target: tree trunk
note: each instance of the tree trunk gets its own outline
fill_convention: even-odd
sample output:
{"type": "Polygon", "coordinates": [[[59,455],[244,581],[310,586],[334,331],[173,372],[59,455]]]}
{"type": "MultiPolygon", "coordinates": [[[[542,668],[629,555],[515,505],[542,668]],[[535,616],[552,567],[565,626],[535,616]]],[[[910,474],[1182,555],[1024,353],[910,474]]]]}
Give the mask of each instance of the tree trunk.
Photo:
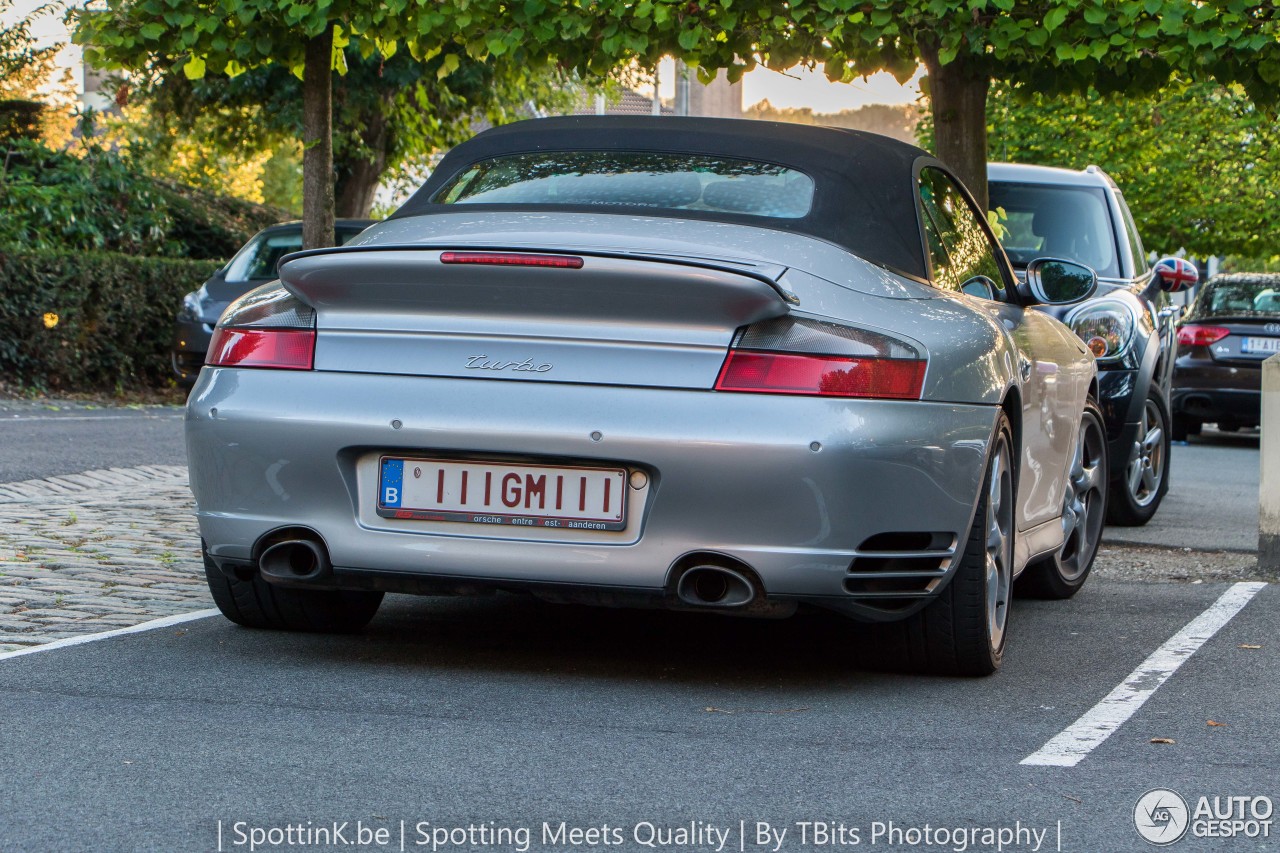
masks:
{"type": "MultiPolygon", "coordinates": [[[[386,113],[381,111],[373,115],[367,116],[360,134],[365,151],[363,156],[344,157],[335,154],[336,191],[337,197],[337,216],[345,218],[366,218],[370,216],[378,183],[386,167],[389,136],[386,113]]],[[[384,109],[389,111],[392,107],[389,99],[384,109]]]]}
{"type": "Polygon", "coordinates": [[[973,68],[963,54],[945,66],[939,63],[936,46],[921,46],[921,56],[927,69],[929,94],[934,130],[936,154],[970,190],[984,211],[988,205],[987,176],[986,172],[987,152],[986,104],[990,81],[989,75],[973,68]]]}
{"type": "Polygon", "coordinates": [[[305,48],[303,91],[303,245],[306,249],[331,247],[335,244],[334,221],[334,192],[332,142],[332,60],[333,32],[331,26],[323,33],[310,39],[305,48]]]}
{"type": "Polygon", "coordinates": [[[337,177],[337,192],[336,215],[340,218],[366,219],[370,217],[380,177],[385,169],[386,156],[379,154],[372,159],[354,160],[346,163],[335,161],[337,177]]]}

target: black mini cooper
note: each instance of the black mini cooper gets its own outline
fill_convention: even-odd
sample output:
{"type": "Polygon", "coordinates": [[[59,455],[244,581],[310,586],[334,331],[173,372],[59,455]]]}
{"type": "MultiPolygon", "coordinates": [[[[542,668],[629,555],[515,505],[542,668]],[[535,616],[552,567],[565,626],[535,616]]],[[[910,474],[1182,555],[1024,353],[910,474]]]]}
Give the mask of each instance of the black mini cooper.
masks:
{"type": "Polygon", "coordinates": [[[1005,212],[1003,245],[1019,276],[1029,260],[1040,257],[1067,259],[1090,265],[1099,277],[1095,296],[1073,307],[1044,309],[1063,320],[1085,341],[1099,362],[1099,397],[1109,442],[1110,484],[1107,522],[1120,525],[1143,525],[1153,517],[1169,486],[1171,382],[1177,348],[1175,329],[1178,311],[1165,296],[1195,284],[1196,268],[1184,259],[1165,259],[1150,268],[1131,214],[1116,183],[1095,165],[1079,171],[1039,166],[992,163],[988,165],[990,208],[1005,212]]]}

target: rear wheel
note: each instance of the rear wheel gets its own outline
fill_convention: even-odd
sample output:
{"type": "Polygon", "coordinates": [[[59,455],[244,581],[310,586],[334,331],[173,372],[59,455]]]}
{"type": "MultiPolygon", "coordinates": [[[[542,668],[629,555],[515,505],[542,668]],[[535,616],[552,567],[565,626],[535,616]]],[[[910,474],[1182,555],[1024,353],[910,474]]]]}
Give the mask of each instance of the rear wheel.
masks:
{"type": "Polygon", "coordinates": [[[1015,474],[1011,432],[1007,418],[1000,413],[974,520],[955,574],[940,596],[918,613],[901,623],[907,668],[947,675],[979,676],[991,674],[999,668],[1006,642],[1011,591],[1014,530],[1014,490],[1015,474]]]}
{"type": "Polygon", "coordinates": [[[255,628],[325,633],[351,633],[364,628],[375,615],[383,598],[383,592],[297,589],[276,586],[264,581],[256,570],[245,579],[228,577],[215,564],[202,547],[207,582],[216,605],[225,617],[240,625],[255,628]]]}
{"type": "Polygon", "coordinates": [[[1166,405],[1157,391],[1153,388],[1144,405],[1137,432],[1122,477],[1112,483],[1109,499],[1107,520],[1111,523],[1124,526],[1138,526],[1146,524],[1154,515],[1168,489],[1171,442],[1166,405]]]}
{"type": "Polygon", "coordinates": [[[1091,569],[1100,542],[1106,510],[1106,443],[1101,413],[1096,404],[1090,399],[1083,413],[1073,458],[1068,474],[1062,516],[1064,539],[1062,546],[1053,554],[1030,564],[1019,579],[1018,592],[1035,597],[1053,599],[1069,599],[1083,586],[1091,569]]]}

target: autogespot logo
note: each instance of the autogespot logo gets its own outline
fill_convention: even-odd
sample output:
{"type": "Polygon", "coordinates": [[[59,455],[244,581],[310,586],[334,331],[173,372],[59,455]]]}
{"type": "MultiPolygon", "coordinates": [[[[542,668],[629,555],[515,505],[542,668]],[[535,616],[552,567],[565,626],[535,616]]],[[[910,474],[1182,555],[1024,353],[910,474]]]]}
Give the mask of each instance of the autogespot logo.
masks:
{"type": "Polygon", "coordinates": [[[1144,794],[1137,802],[1134,812],[1134,824],[1139,834],[1147,841],[1156,845],[1168,845],[1180,840],[1187,831],[1189,823],[1189,809],[1185,800],[1175,791],[1164,789],[1154,789],[1144,794]]]}

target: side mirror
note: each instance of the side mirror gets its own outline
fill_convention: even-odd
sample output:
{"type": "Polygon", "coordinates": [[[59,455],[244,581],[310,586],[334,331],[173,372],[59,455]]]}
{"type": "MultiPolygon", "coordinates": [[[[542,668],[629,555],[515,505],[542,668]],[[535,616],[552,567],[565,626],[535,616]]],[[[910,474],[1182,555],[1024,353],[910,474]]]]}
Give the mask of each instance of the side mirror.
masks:
{"type": "Polygon", "coordinates": [[[1177,293],[1195,285],[1199,280],[1199,272],[1196,266],[1185,259],[1167,257],[1158,261],[1154,267],[1154,273],[1159,282],[1161,290],[1167,293],[1177,293]]]}
{"type": "Polygon", "coordinates": [[[967,295],[988,300],[994,300],[996,297],[996,288],[991,279],[986,276],[979,275],[970,279],[961,286],[960,290],[967,295]]]}
{"type": "Polygon", "coordinates": [[[1052,305],[1066,305],[1081,301],[1093,295],[1097,285],[1097,273],[1089,266],[1068,260],[1048,258],[1038,258],[1027,264],[1025,288],[1034,303],[1052,305]]]}

